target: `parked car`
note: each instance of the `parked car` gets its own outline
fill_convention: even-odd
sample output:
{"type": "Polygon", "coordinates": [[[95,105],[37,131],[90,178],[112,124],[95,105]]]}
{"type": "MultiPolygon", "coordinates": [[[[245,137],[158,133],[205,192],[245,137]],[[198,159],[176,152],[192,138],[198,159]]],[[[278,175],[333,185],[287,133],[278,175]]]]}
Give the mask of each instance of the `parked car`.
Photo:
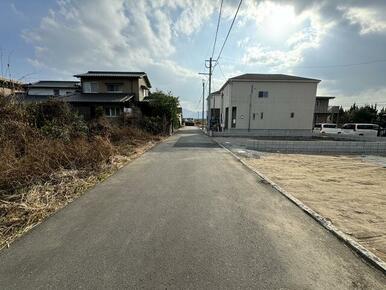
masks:
{"type": "Polygon", "coordinates": [[[194,119],[192,118],[185,118],[184,121],[185,126],[194,126],[195,124],[194,119]]]}
{"type": "Polygon", "coordinates": [[[337,125],[332,123],[316,123],[313,130],[314,133],[325,134],[341,134],[342,132],[343,131],[339,128],[337,128],[337,125]]]}
{"type": "Polygon", "coordinates": [[[379,126],[375,124],[365,123],[347,123],[342,126],[342,134],[348,135],[367,136],[374,137],[378,136],[379,126]]]}

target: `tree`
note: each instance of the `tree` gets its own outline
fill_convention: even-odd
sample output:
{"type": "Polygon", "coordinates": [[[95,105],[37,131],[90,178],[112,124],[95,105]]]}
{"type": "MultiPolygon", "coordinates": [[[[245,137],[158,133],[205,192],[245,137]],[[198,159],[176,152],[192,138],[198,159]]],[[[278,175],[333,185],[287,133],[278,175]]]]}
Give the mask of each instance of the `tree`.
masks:
{"type": "Polygon", "coordinates": [[[169,133],[170,129],[176,128],[180,127],[178,115],[179,101],[178,97],[174,97],[171,92],[165,93],[162,91],[158,90],[155,92],[150,94],[146,99],[147,102],[144,102],[141,106],[142,112],[148,119],[146,120],[152,128],[151,131],[157,131],[157,128],[154,128],[156,122],[160,123],[159,131],[163,133],[169,133]]]}
{"type": "Polygon", "coordinates": [[[354,108],[356,109],[351,112],[351,122],[360,123],[371,123],[376,122],[377,118],[377,107],[372,105],[366,105],[362,107],[356,107],[354,108]]]}

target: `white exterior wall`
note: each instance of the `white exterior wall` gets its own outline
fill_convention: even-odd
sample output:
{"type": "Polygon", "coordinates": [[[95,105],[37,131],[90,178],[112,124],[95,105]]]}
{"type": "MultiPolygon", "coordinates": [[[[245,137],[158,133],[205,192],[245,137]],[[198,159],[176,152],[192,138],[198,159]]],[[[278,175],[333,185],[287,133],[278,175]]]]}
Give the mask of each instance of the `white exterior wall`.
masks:
{"type": "Polygon", "coordinates": [[[250,117],[250,129],[251,135],[296,135],[303,136],[312,134],[313,115],[317,88],[317,83],[311,82],[278,82],[234,81],[227,84],[223,89],[224,99],[223,111],[225,116],[225,108],[229,106],[228,125],[226,132],[236,132],[243,133],[248,132],[249,117],[250,117]],[[231,128],[231,123],[232,107],[237,107],[236,128],[231,128]],[[268,98],[258,98],[259,91],[268,91],[268,98]],[[252,85],[251,111],[249,116],[249,108],[252,85]],[[290,118],[293,111],[294,117],[290,118]],[[262,112],[263,114],[263,119],[260,118],[262,112]],[[252,119],[255,112],[255,120],[252,119]]]}
{"type": "Polygon", "coordinates": [[[231,84],[227,84],[223,89],[221,92],[221,93],[223,97],[221,112],[220,111],[222,119],[221,126],[223,129],[225,126],[225,112],[227,107],[229,108],[228,111],[228,127],[230,127],[231,121],[231,84]]]}
{"type": "MultiPolygon", "coordinates": [[[[28,91],[28,95],[36,95],[53,96],[54,94],[54,89],[52,88],[29,88],[28,91]]],[[[69,92],[73,93],[77,90],[73,89],[59,89],[59,95],[62,96],[66,96],[68,91],[69,92]]]]}
{"type": "Polygon", "coordinates": [[[210,98],[210,108],[213,109],[219,109],[221,106],[221,95],[219,94],[214,94],[216,95],[211,95],[210,98]]]}

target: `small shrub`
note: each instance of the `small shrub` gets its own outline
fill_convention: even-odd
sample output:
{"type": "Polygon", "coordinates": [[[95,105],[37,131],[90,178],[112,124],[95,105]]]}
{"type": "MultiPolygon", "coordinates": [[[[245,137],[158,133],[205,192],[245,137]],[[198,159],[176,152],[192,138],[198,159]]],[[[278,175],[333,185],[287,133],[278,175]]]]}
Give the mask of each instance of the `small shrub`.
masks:
{"type": "Polygon", "coordinates": [[[163,130],[162,122],[162,118],[158,116],[154,117],[143,116],[141,123],[141,127],[148,132],[155,134],[160,134],[164,133],[163,130]]]}

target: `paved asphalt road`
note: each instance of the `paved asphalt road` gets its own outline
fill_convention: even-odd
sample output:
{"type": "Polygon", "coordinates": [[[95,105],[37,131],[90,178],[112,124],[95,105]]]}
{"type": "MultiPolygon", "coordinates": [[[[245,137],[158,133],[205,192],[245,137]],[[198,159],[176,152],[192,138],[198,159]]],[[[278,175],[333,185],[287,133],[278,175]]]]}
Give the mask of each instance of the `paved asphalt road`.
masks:
{"type": "Polygon", "coordinates": [[[262,183],[230,155],[197,130],[183,130],[141,157],[52,217],[6,249],[0,252],[0,289],[73,288],[102,289],[110,288],[206,289],[386,289],[385,276],[365,263],[339,241],[281,195],[262,183]]]}

